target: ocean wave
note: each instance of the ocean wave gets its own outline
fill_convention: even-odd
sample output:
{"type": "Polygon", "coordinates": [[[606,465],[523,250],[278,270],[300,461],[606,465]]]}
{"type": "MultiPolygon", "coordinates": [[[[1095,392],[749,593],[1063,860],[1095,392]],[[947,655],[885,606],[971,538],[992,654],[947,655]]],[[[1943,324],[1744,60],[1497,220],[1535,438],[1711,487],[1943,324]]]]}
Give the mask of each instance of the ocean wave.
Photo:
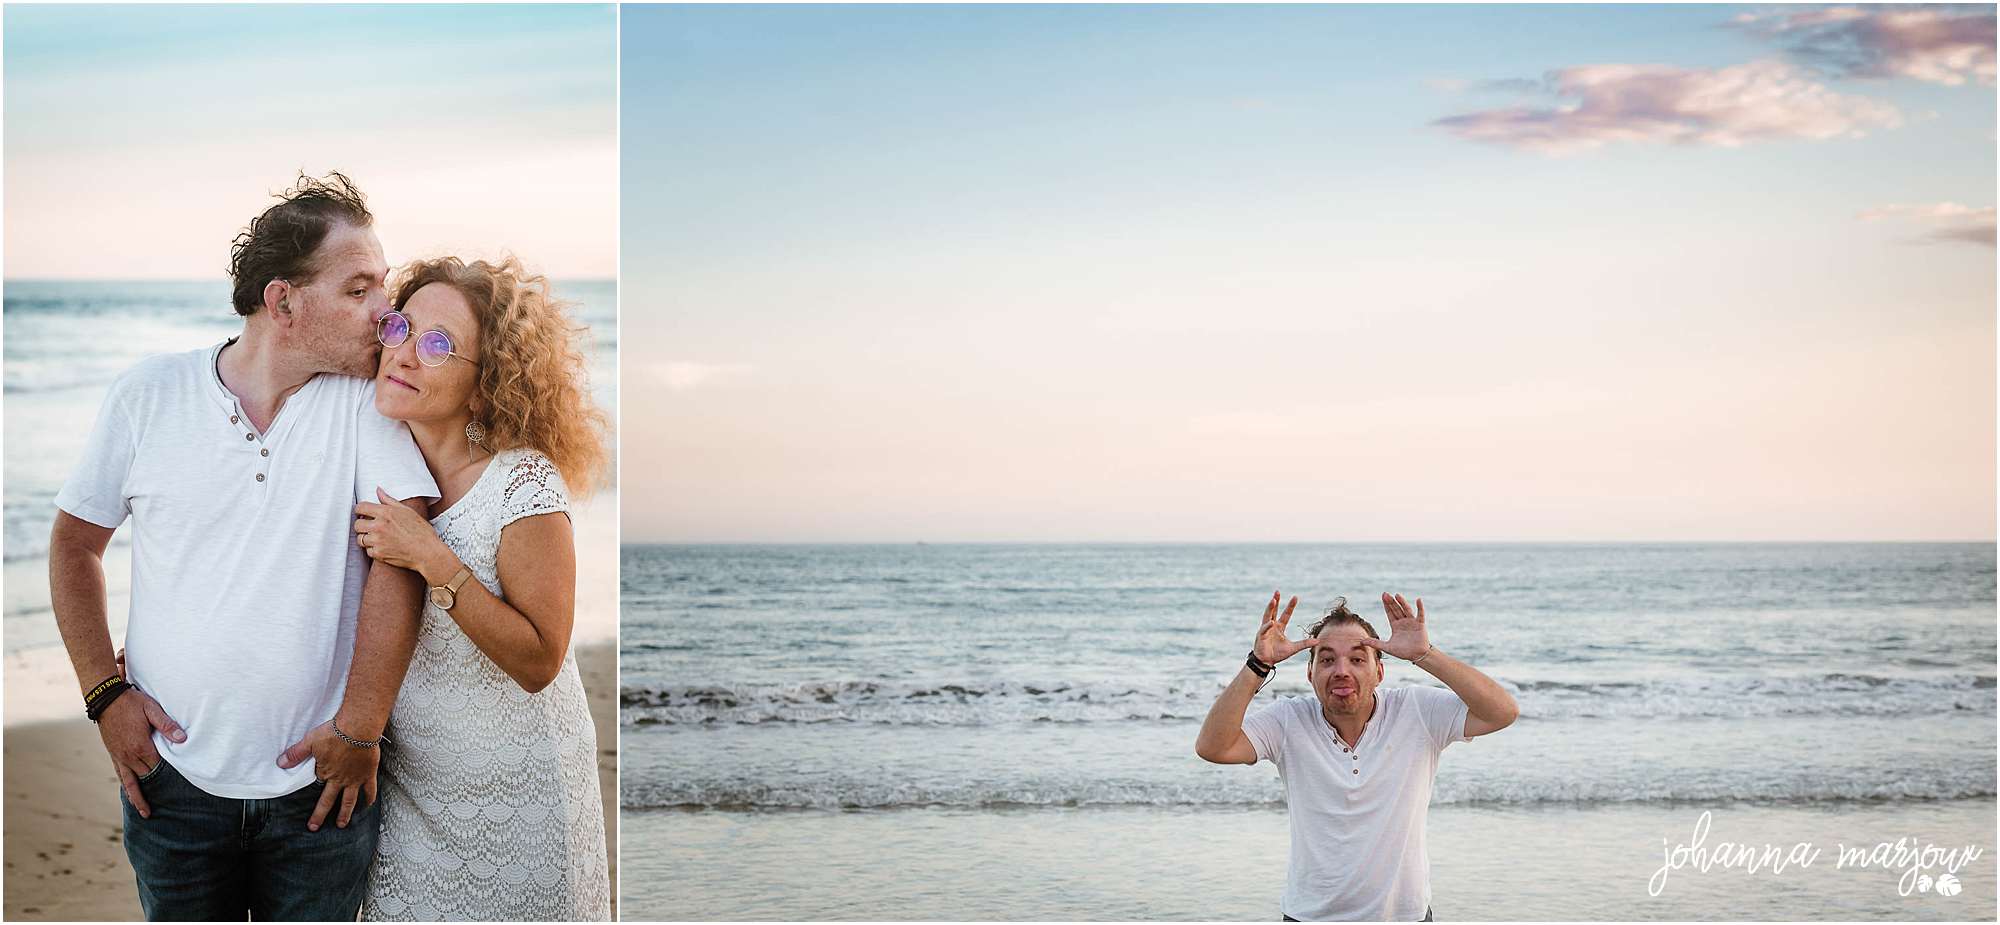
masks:
{"type": "Polygon", "coordinates": [[[53,492],[40,492],[36,495],[47,495],[46,500],[38,497],[33,500],[8,505],[7,516],[4,528],[4,550],[0,555],[7,562],[44,557],[48,554],[48,542],[54,521],[53,492]]]}
{"type": "MultiPolygon", "coordinates": [[[[4,529],[4,547],[0,547],[0,556],[7,562],[45,558],[48,554],[48,545],[54,521],[55,510],[52,501],[54,495],[51,491],[46,506],[31,513],[10,510],[4,529]]],[[[113,535],[110,548],[125,548],[131,546],[130,530],[121,530],[113,535]]]]}
{"type": "Polygon", "coordinates": [[[74,370],[67,373],[50,375],[31,370],[14,371],[10,369],[4,380],[4,393],[10,395],[22,395],[91,390],[92,397],[108,387],[122,369],[108,367],[74,370]]]}
{"type": "MultiPolygon", "coordinates": [[[[1215,682],[1073,683],[831,681],[788,685],[768,684],[629,686],[622,690],[622,722],[635,727],[783,723],[847,723],[930,726],[978,726],[1031,722],[1200,721],[1220,690],[1215,682]]],[[[1596,718],[1724,718],[1827,715],[1870,716],[1962,712],[1994,714],[1996,703],[1994,675],[1899,677],[1852,673],[1830,673],[1811,677],[1589,682],[1537,681],[1504,682],[1520,703],[1524,722],[1596,718]]],[[[1309,694],[1307,687],[1274,685],[1276,694],[1309,694]]]]}
{"type": "MultiPolygon", "coordinates": [[[[861,779],[776,784],[750,781],[692,782],[684,780],[650,783],[627,779],[622,787],[623,806],[628,809],[757,811],[762,810],[881,810],[936,807],[969,809],[1134,807],[1227,808],[1283,807],[1282,791],[1274,782],[1260,781],[1261,786],[1093,781],[936,785],[861,779]]],[[[1634,784],[1626,781],[1584,782],[1567,780],[1495,781],[1438,780],[1431,804],[1469,807],[1500,806],[1651,804],[1739,802],[1800,804],[1875,803],[1969,799],[1996,796],[1991,764],[1982,773],[1935,780],[1840,780],[1634,784]]]]}

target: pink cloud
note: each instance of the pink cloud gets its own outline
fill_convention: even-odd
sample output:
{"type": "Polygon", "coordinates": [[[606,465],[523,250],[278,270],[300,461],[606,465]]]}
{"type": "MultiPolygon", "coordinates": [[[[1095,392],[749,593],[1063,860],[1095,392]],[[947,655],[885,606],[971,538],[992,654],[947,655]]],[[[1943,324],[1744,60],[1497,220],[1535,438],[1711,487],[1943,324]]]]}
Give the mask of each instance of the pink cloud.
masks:
{"type": "Polygon", "coordinates": [[[1515,106],[1481,111],[1439,119],[1436,124],[1467,140],[1502,144],[1550,154],[1572,153],[1616,142],[1707,145],[1731,147],[1764,140],[1859,137],[1869,129],[1894,127],[1902,121],[1897,109],[1884,103],[1837,93],[1782,61],[1764,60],[1715,69],[1688,69],[1659,65],[1606,64],[1567,68],[1548,73],[1544,83],[1557,98],[1572,101],[1556,107],[1515,106]]]}
{"type": "Polygon", "coordinates": [[[1883,206],[1861,212],[1858,217],[1865,221],[1897,220],[1918,225],[1927,229],[1921,240],[1927,242],[1955,242],[1979,244],[1990,248],[1996,246],[1996,211],[1994,207],[1979,208],[1951,202],[1944,203],[1883,206]]]}
{"type": "Polygon", "coordinates": [[[1841,6],[1740,15],[1734,23],[1752,32],[1774,38],[1803,59],[1841,74],[1868,77],[1902,77],[1955,86],[1974,80],[1989,86],[1995,84],[1995,13],[1991,6],[1962,9],[1841,6]]]}

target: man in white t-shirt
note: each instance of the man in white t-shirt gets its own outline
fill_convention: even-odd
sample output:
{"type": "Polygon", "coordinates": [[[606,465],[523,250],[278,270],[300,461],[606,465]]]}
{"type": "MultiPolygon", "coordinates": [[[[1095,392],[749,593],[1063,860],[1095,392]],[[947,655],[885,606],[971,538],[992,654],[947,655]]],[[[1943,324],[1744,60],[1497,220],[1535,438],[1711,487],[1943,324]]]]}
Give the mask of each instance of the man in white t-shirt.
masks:
{"type": "Polygon", "coordinates": [[[77,466],[59,493],[50,554],[53,609],[84,695],[123,786],[126,844],[146,916],[154,920],[354,920],[380,828],[374,797],[380,737],[415,644],[421,580],[408,571],[370,562],[351,536],[355,505],[381,489],[421,512],[439,493],[406,427],[374,411],[375,321],[389,309],[385,261],[361,193],[338,173],[325,180],[303,177],[238,237],[232,252],[233,301],[243,333],[211,348],[149,358],[120,376],[109,389],[77,466]],[[132,522],[131,606],[121,667],[109,632],[102,554],[119,524],[132,522]]]}
{"type": "Polygon", "coordinates": [[[1197,738],[1196,753],[1207,762],[1249,764],[1268,759],[1277,765],[1285,786],[1291,841],[1286,885],[1279,908],[1287,921],[1429,921],[1432,917],[1425,824],[1440,753],[1450,744],[1503,729],[1519,716],[1515,700],[1492,678],[1438,650],[1430,641],[1421,597],[1412,608],[1401,595],[1382,595],[1392,634],[1386,641],[1341,599],[1296,643],[1284,637],[1297,597],[1278,612],[1279,594],[1273,593],[1245,664],[1212,707],[1197,738]],[[1308,678],[1315,696],[1283,698],[1245,718],[1248,706],[1277,663],[1309,648],[1308,678]],[[1449,690],[1429,686],[1379,687],[1386,675],[1383,652],[1406,660],[1436,676],[1449,690]]]}

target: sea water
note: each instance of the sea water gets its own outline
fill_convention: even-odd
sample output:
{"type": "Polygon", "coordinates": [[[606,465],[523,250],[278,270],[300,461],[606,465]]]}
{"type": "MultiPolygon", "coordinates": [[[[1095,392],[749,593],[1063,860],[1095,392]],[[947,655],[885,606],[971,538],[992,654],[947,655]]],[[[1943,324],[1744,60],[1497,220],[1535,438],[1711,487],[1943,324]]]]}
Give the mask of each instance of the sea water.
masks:
{"type": "MultiPolygon", "coordinates": [[[[1381,591],[1424,597],[1434,643],[1499,680],[1519,700],[1523,718],[1509,729],[1445,751],[1433,798],[1432,856],[1440,917],[1992,917],[1995,772],[1994,549],[1993,544],[1345,545],[916,545],[892,546],[626,546],[623,558],[623,801],[627,810],[628,910],[663,918],[1274,918],[1287,854],[1282,786],[1273,767],[1209,766],[1191,751],[1200,720],[1241,661],[1272,590],[1301,596],[1294,637],[1338,594],[1387,634],[1381,591]],[[1659,897],[1645,887],[1667,847],[1686,842],[1703,809],[1742,842],[1915,837],[1982,844],[1988,853],[1952,898],[1899,896],[1895,879],[1818,866],[1739,883],[1718,872],[1681,873],[1659,897]]],[[[1285,663],[1257,702],[1308,693],[1300,661],[1285,663]]],[[[1386,684],[1438,683],[1394,658],[1386,684]]]]}

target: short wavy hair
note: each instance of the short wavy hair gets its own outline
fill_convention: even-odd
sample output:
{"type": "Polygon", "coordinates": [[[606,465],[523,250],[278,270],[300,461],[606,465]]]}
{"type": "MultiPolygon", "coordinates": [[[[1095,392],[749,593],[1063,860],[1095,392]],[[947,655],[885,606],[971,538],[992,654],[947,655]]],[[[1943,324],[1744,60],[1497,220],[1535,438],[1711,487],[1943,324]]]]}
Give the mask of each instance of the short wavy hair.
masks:
{"type": "Polygon", "coordinates": [[[574,494],[588,496],[608,470],[609,417],[591,400],[584,357],[578,345],[589,336],[587,328],[568,317],[569,304],[553,299],[546,277],[529,273],[518,259],[510,255],[497,264],[449,257],[416,261],[401,269],[392,288],[394,306],[399,312],[422,287],[438,282],[451,287],[468,301],[479,321],[478,370],[475,392],[482,407],[481,420],[487,430],[483,444],[496,451],[524,447],[539,451],[553,462],[574,494]]]}
{"type": "MultiPolygon", "coordinates": [[[[1381,638],[1373,627],[1367,620],[1348,608],[1345,596],[1334,599],[1323,616],[1309,627],[1306,634],[1308,638],[1316,638],[1321,631],[1328,626],[1350,624],[1359,625],[1369,637],[1379,640],[1381,638]]],[[[1374,648],[1375,661],[1382,662],[1382,651],[1378,648],[1374,648]]],[[[1318,651],[1315,647],[1314,658],[1316,659],[1318,651]]]]}
{"type": "Polygon", "coordinates": [[[336,171],[321,179],[301,173],[293,186],[274,195],[280,200],[255,218],[232,242],[230,268],[233,307],[240,316],[252,316],[262,307],[264,290],[272,280],[283,279],[305,286],[317,271],[317,250],[331,231],[340,223],[367,229],[373,220],[363,195],[348,177],[336,171]]]}

